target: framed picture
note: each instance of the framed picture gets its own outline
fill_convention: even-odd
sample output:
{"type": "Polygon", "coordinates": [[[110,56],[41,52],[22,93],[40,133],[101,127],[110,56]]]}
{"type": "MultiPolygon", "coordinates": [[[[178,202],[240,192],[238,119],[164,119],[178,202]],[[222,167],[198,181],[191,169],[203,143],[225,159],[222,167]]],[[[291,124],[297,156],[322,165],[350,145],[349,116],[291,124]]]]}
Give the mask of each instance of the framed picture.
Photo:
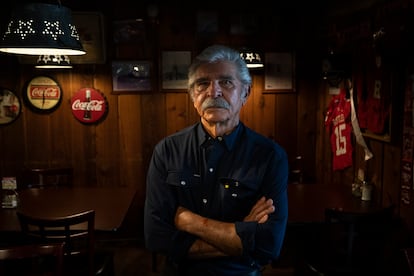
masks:
{"type": "Polygon", "coordinates": [[[116,94],[120,94],[130,92],[141,92],[152,91],[153,87],[152,86],[152,63],[149,61],[112,61],[112,71],[113,93],[116,94]]]}
{"type": "Polygon", "coordinates": [[[191,62],[191,51],[162,51],[161,54],[161,90],[180,91],[187,91],[188,72],[188,68],[191,62]]]}
{"type": "Polygon", "coordinates": [[[106,61],[106,55],[104,23],[104,17],[102,13],[98,12],[73,12],[72,15],[73,21],[76,27],[79,34],[82,45],[86,51],[86,55],[74,56],[70,56],[71,63],[76,64],[104,64],[106,61]]]}
{"type": "Polygon", "coordinates": [[[146,42],[146,28],[145,23],[143,19],[130,19],[128,20],[119,20],[113,22],[113,35],[114,43],[118,44],[121,43],[132,43],[137,44],[146,42]]]}
{"type": "Polygon", "coordinates": [[[265,54],[265,62],[264,93],[284,93],[295,92],[295,55],[291,52],[270,52],[265,54]]]}

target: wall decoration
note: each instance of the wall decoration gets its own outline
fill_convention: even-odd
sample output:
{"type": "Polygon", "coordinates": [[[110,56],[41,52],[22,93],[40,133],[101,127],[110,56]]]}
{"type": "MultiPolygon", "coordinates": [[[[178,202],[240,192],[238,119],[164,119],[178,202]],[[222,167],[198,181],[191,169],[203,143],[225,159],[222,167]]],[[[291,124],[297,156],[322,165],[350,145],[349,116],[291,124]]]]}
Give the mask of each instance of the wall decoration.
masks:
{"type": "Polygon", "coordinates": [[[74,23],[80,36],[81,43],[86,51],[86,55],[76,56],[70,56],[71,63],[76,64],[104,64],[106,61],[106,50],[104,22],[104,17],[102,13],[98,12],[73,12],[72,15],[74,23]]]}
{"type": "Polygon", "coordinates": [[[265,53],[265,68],[264,93],[282,93],[295,92],[295,57],[293,53],[289,52],[272,52],[270,53],[265,53]]]}
{"type": "Polygon", "coordinates": [[[188,72],[188,68],[191,62],[191,51],[162,51],[161,56],[161,90],[169,90],[172,92],[183,92],[187,90],[188,72]]]}
{"type": "Polygon", "coordinates": [[[23,92],[23,99],[26,105],[32,110],[39,113],[49,113],[57,109],[61,102],[63,92],[60,86],[57,81],[52,78],[48,76],[36,76],[27,83],[24,91],[23,92]]]}
{"type": "Polygon", "coordinates": [[[71,107],[72,113],[75,118],[82,123],[87,124],[91,124],[101,122],[106,116],[108,112],[108,103],[104,95],[96,89],[87,87],[79,90],[72,96],[71,103],[71,107]]]}
{"type": "MultiPolygon", "coordinates": [[[[367,67],[361,66],[354,66],[357,68],[365,68],[365,70],[356,73],[354,77],[355,81],[355,86],[358,92],[357,97],[357,110],[358,118],[364,136],[374,139],[386,142],[392,142],[396,137],[392,132],[393,125],[399,125],[399,120],[392,116],[393,110],[392,106],[396,98],[392,96],[394,90],[398,91],[403,89],[402,86],[403,83],[401,75],[392,69],[389,57],[385,59],[378,55],[374,56],[367,53],[366,55],[368,62],[363,64],[367,67]]],[[[410,101],[405,101],[405,105],[410,104],[410,101]]],[[[410,106],[404,106],[406,111],[410,106]]]]}
{"type": "Polygon", "coordinates": [[[21,105],[20,100],[15,94],[15,93],[7,89],[1,88],[0,91],[0,125],[6,125],[11,123],[15,121],[19,116],[21,112],[21,105]]]}
{"type": "Polygon", "coordinates": [[[152,65],[150,61],[112,61],[112,70],[113,94],[119,94],[131,92],[141,92],[150,91],[153,89],[152,84],[152,65]]]}
{"type": "Polygon", "coordinates": [[[146,28],[145,23],[143,19],[132,19],[128,20],[121,20],[113,22],[113,38],[115,43],[142,43],[146,41],[146,28]]]}

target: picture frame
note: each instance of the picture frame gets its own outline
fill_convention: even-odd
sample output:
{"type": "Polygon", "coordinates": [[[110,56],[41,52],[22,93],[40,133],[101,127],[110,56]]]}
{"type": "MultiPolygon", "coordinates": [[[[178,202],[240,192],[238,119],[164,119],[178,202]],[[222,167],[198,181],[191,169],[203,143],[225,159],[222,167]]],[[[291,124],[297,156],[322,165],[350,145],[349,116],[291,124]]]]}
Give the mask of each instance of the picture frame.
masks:
{"type": "Polygon", "coordinates": [[[113,39],[115,44],[138,44],[146,42],[146,27],[144,19],[128,19],[126,20],[117,20],[113,22],[113,39]]]}
{"type": "Polygon", "coordinates": [[[70,59],[72,64],[106,64],[106,43],[104,22],[104,15],[100,12],[72,12],[72,18],[80,37],[80,40],[86,52],[86,55],[75,56],[71,56],[70,59]]]}
{"type": "Polygon", "coordinates": [[[184,92],[187,90],[188,80],[188,69],[191,63],[191,51],[162,51],[160,56],[161,62],[160,70],[161,89],[165,92],[184,92]]]}
{"type": "Polygon", "coordinates": [[[122,61],[112,61],[112,74],[113,94],[136,93],[144,92],[148,92],[153,90],[153,66],[151,61],[145,60],[134,60],[122,61]]]}
{"type": "Polygon", "coordinates": [[[265,55],[264,93],[292,93],[296,91],[295,84],[295,54],[292,52],[266,52],[265,55]]]}

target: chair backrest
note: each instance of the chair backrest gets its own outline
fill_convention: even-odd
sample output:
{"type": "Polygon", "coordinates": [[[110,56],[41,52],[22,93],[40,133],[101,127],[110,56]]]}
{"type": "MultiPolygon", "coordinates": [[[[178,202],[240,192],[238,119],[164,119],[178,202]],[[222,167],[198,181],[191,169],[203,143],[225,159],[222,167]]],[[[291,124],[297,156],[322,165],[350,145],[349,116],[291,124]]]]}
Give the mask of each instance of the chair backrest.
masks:
{"type": "Polygon", "coordinates": [[[361,213],[348,212],[337,209],[325,209],[325,217],[328,229],[326,238],[326,242],[331,251],[327,253],[334,259],[333,263],[340,263],[345,268],[354,269],[358,268],[365,269],[372,271],[372,264],[384,264],[383,262],[386,254],[387,242],[390,238],[391,230],[393,223],[394,205],[371,212],[361,213]]]}
{"type": "Polygon", "coordinates": [[[18,186],[26,188],[38,188],[53,187],[68,186],[72,186],[73,182],[73,168],[69,167],[64,167],[60,168],[27,168],[23,170],[21,179],[18,182],[18,186]]]}
{"type": "Polygon", "coordinates": [[[32,275],[46,275],[43,273],[50,273],[53,275],[60,276],[63,272],[63,258],[64,242],[59,243],[37,244],[29,244],[6,247],[0,248],[0,275],[6,276],[11,275],[28,275],[29,272],[32,275]]]}
{"type": "Polygon", "coordinates": [[[95,225],[95,210],[89,210],[84,212],[62,217],[48,218],[32,217],[17,210],[17,215],[21,226],[21,230],[29,240],[29,242],[38,242],[42,243],[47,242],[65,242],[64,251],[65,261],[77,255],[86,257],[88,265],[88,272],[93,276],[94,266],[95,225]]]}

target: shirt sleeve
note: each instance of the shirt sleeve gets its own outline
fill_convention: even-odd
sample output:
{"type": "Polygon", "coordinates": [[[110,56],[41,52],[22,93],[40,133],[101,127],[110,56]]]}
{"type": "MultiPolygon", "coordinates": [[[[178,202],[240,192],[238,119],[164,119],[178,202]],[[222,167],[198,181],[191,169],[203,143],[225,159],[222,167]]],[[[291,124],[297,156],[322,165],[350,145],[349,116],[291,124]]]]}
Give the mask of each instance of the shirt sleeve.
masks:
{"type": "Polygon", "coordinates": [[[161,253],[165,255],[173,262],[178,262],[186,256],[191,244],[195,241],[196,237],[185,232],[177,230],[174,224],[174,218],[177,204],[173,189],[166,183],[167,172],[164,161],[165,157],[163,154],[161,146],[157,146],[154,151],[149,167],[147,176],[146,197],[144,208],[144,234],[146,247],[151,251],[161,253]]]}
{"type": "Polygon", "coordinates": [[[243,256],[262,265],[268,264],[271,261],[278,258],[280,254],[286,230],[288,215],[288,199],[287,194],[288,172],[288,162],[286,152],[279,147],[272,159],[263,179],[263,195],[267,198],[272,198],[275,206],[275,212],[271,214],[266,222],[261,224],[256,222],[236,222],[236,231],[241,239],[243,247],[243,256]]]}

